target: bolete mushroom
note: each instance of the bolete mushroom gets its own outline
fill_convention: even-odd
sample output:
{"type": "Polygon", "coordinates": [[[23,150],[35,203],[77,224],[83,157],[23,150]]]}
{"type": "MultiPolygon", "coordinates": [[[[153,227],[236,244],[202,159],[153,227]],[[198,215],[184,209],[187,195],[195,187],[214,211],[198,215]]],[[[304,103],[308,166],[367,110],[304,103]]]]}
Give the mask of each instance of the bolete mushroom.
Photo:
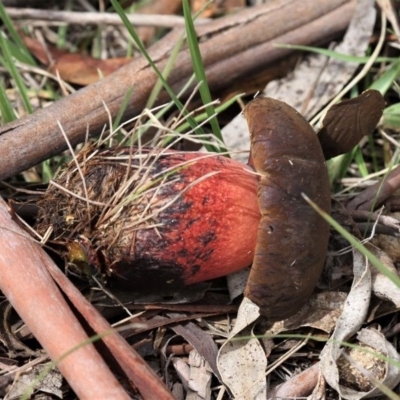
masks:
{"type": "Polygon", "coordinates": [[[336,128],[346,107],[341,106],[328,113],[329,126],[323,129],[321,143],[308,122],[288,104],[269,98],[258,98],[249,103],[244,110],[251,136],[250,167],[219,155],[156,149],[117,148],[102,150],[93,145],[85,147],[63,171],[39,203],[40,210],[36,228],[41,235],[52,227],[51,241],[66,245],[68,262],[78,265],[90,273],[106,274],[112,284],[134,290],[156,291],[201,282],[229,274],[252,264],[245,295],[258,305],[262,314],[272,321],[285,318],[295,313],[310,296],[322,271],[329,237],[329,226],[302,197],[303,192],[326,212],[330,212],[330,190],[324,155],[333,156],[350,149],[361,137],[374,129],[383,110],[383,99],[377,91],[368,91],[350,103],[356,119],[372,107],[374,111],[367,123],[356,122],[350,135],[336,128]]]}

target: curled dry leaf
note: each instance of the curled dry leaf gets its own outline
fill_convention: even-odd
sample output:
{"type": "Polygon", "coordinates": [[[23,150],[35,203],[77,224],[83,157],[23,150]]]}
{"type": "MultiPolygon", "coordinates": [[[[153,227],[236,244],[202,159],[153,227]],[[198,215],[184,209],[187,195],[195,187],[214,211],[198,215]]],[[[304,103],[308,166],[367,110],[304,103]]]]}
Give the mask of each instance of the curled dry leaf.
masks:
{"type": "Polygon", "coordinates": [[[357,338],[359,347],[347,349],[338,361],[339,372],[339,376],[341,387],[341,394],[343,398],[354,400],[379,396],[383,393],[377,388],[377,383],[381,384],[392,390],[400,381],[400,370],[396,365],[400,360],[400,356],[392,344],[387,341],[382,333],[370,328],[359,331],[357,338]],[[378,357],[380,356],[386,357],[386,360],[378,357]],[[388,361],[389,358],[392,362],[388,361]]]}
{"type": "Polygon", "coordinates": [[[385,102],[380,92],[373,90],[367,90],[359,96],[349,100],[345,100],[338,104],[332,106],[328,111],[323,121],[323,128],[317,133],[326,159],[329,159],[338,155],[343,154],[351,150],[354,146],[358,144],[363,137],[373,133],[383,113],[385,102]]]}
{"type": "Polygon", "coordinates": [[[339,382],[339,374],[337,361],[341,353],[341,343],[357,332],[364,322],[368,310],[371,293],[371,275],[368,263],[365,257],[355,249],[353,255],[354,263],[353,267],[354,277],[353,285],[345,303],[341,315],[338,320],[334,331],[329,342],[325,346],[321,355],[321,371],[329,385],[341,394],[342,387],[339,382]]]}
{"type": "MultiPolygon", "coordinates": [[[[374,294],[379,298],[383,300],[390,301],[398,308],[400,308],[400,289],[390,278],[383,274],[379,271],[373,266],[371,266],[372,282],[372,289],[374,294]]],[[[371,252],[375,254],[379,260],[388,270],[398,276],[398,272],[391,258],[383,251],[370,245],[368,248],[371,252]]]]}
{"type": "Polygon", "coordinates": [[[267,360],[263,349],[259,341],[252,333],[251,326],[260,317],[259,307],[246,298],[244,298],[238,311],[237,319],[233,330],[230,332],[228,340],[222,345],[219,352],[217,361],[218,367],[222,381],[230,390],[234,398],[245,400],[265,400],[266,396],[266,383],[265,372],[267,365],[267,360]]]}
{"type": "MultiPolygon", "coordinates": [[[[400,238],[381,234],[383,235],[376,235],[373,239],[373,243],[378,247],[384,251],[392,261],[394,263],[400,263],[400,238]]],[[[391,217],[396,218],[399,223],[400,221],[400,212],[395,212],[390,214],[391,217]]]]}
{"type": "Polygon", "coordinates": [[[356,210],[361,211],[366,211],[370,212],[375,210],[379,207],[395,193],[400,186],[400,166],[396,166],[386,175],[376,183],[360,192],[347,203],[346,207],[348,211],[352,211],[356,210]]]}
{"type": "Polygon", "coordinates": [[[327,333],[331,333],[335,327],[337,319],[339,317],[348,293],[323,291],[323,292],[314,294],[300,310],[296,314],[289,318],[282,321],[277,322],[268,330],[267,334],[278,334],[285,331],[292,330],[303,327],[311,327],[323,331],[327,333]]]}
{"type": "Polygon", "coordinates": [[[108,75],[130,62],[132,60],[126,57],[116,58],[112,58],[104,60],[94,58],[84,54],[71,53],[64,50],[57,49],[56,47],[49,45],[44,46],[36,40],[23,35],[24,43],[36,58],[49,68],[49,71],[60,76],[61,80],[80,85],[88,85],[97,81],[103,77],[108,75]]]}
{"type": "MultiPolygon", "coordinates": [[[[214,372],[217,378],[220,378],[216,362],[218,351],[218,347],[209,333],[204,331],[192,322],[189,322],[183,325],[179,324],[170,328],[177,334],[183,337],[195,350],[196,356],[201,357],[204,361],[200,362],[208,364],[208,370],[214,372]]],[[[175,314],[168,314],[173,317],[175,314]]]]}

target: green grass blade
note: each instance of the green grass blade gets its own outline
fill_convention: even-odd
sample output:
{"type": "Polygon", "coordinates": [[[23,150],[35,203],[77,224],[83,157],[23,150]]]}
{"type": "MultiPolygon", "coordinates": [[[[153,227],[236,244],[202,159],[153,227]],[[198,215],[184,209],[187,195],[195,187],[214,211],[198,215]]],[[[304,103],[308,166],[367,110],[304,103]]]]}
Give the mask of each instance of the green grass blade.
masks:
{"type": "MultiPolygon", "coordinates": [[[[346,54],[341,53],[331,50],[309,46],[302,45],[280,44],[274,44],[274,47],[291,49],[294,50],[306,51],[314,53],[319,54],[339,60],[339,61],[352,62],[352,63],[365,64],[370,60],[370,57],[363,57],[353,56],[346,54]]],[[[393,62],[398,61],[398,58],[384,57],[378,57],[374,62],[393,62]]]]}
{"type": "Polygon", "coordinates": [[[16,118],[13,108],[9,100],[3,84],[1,82],[0,85],[0,109],[2,120],[1,122],[4,124],[15,120],[16,118]]]}
{"type": "Polygon", "coordinates": [[[15,44],[19,51],[20,56],[18,60],[27,64],[36,65],[36,63],[34,59],[24,44],[14,26],[12,20],[8,16],[3,4],[0,0],[0,20],[2,20],[4,24],[7,29],[12,40],[15,44]]]}
{"type": "Polygon", "coordinates": [[[370,151],[370,155],[372,160],[372,167],[374,172],[378,172],[380,168],[377,154],[377,151],[374,138],[372,134],[368,135],[368,143],[370,151]]]}
{"type": "MultiPolygon", "coordinates": [[[[184,41],[185,35],[182,35],[178,40],[172,51],[167,63],[162,73],[162,74],[166,81],[172,69],[184,41]]],[[[163,82],[159,79],[158,79],[152,91],[146,104],[146,107],[150,109],[154,106],[156,100],[163,87],[163,82]]]]}
{"type": "Polygon", "coordinates": [[[390,106],[385,109],[383,113],[383,123],[382,123],[384,128],[389,128],[393,129],[398,130],[400,129],[400,103],[396,103],[396,104],[390,106]]]}
{"type": "Polygon", "coordinates": [[[33,109],[30,103],[28,94],[28,90],[25,85],[21,76],[15,65],[10,49],[8,45],[8,40],[4,38],[0,32],[0,47],[4,53],[4,57],[5,65],[14,80],[17,87],[21,96],[23,104],[24,104],[25,108],[28,113],[32,113],[33,109]]]}
{"type": "Polygon", "coordinates": [[[123,115],[127,108],[130,101],[132,100],[133,89],[132,87],[128,89],[126,93],[119,109],[117,115],[114,120],[112,129],[115,130],[119,125],[121,121],[123,115]]]}
{"type": "MultiPolygon", "coordinates": [[[[65,24],[60,26],[59,26],[57,30],[57,34],[56,47],[60,49],[64,49],[66,45],[67,41],[67,36],[69,24],[65,24]]],[[[64,10],[67,11],[72,11],[72,2],[71,0],[67,0],[65,3],[64,10]]]]}
{"type": "MultiPolygon", "coordinates": [[[[210,118],[210,122],[214,135],[223,143],[222,135],[213,105],[211,95],[207,81],[204,65],[198,44],[197,37],[192,18],[188,0],[183,0],[183,10],[188,41],[188,44],[194,70],[197,81],[201,83],[199,90],[204,105],[210,104],[206,108],[206,112],[210,118]]],[[[222,151],[226,151],[226,149],[221,149],[222,151]]]]}
{"type": "Polygon", "coordinates": [[[330,183],[332,185],[338,180],[342,179],[346,174],[349,166],[353,158],[353,152],[348,152],[350,153],[343,154],[333,158],[327,161],[327,165],[330,183]]]}
{"type": "Polygon", "coordinates": [[[357,146],[354,151],[354,159],[357,164],[359,171],[362,177],[365,177],[370,174],[369,173],[368,169],[366,164],[361,150],[360,147],[357,146]]]}
{"type": "Polygon", "coordinates": [[[400,61],[397,60],[397,62],[393,63],[390,68],[389,68],[376,80],[373,83],[370,87],[370,89],[374,89],[378,90],[383,94],[385,94],[392,86],[394,81],[399,77],[400,73],[400,61]]]}

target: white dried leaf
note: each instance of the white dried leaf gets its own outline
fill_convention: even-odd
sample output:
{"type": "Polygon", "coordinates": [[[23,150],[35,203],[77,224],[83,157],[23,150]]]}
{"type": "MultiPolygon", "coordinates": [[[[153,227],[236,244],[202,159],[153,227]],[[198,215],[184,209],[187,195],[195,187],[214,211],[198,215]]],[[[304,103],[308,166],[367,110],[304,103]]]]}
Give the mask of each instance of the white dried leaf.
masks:
{"type": "Polygon", "coordinates": [[[325,346],[321,355],[321,370],[328,384],[333,388],[342,396],[342,388],[339,382],[339,374],[337,361],[342,352],[341,343],[356,333],[362,325],[367,315],[371,293],[371,274],[368,261],[361,253],[354,249],[353,252],[353,258],[354,262],[353,266],[354,278],[353,284],[350,292],[344,305],[342,313],[337,322],[336,327],[329,342],[325,346]]]}
{"type": "MultiPolygon", "coordinates": [[[[385,252],[395,264],[400,262],[400,241],[399,237],[392,236],[381,234],[378,235],[374,236],[373,241],[374,244],[385,252]]],[[[400,223],[400,212],[393,212],[388,216],[384,216],[385,218],[389,217],[393,222],[396,221],[400,223]]],[[[395,226],[394,222],[393,224],[392,226],[395,226]]],[[[388,222],[386,220],[385,224],[388,222]]]]}
{"type": "MultiPolygon", "coordinates": [[[[383,334],[373,329],[363,329],[358,333],[357,338],[360,342],[370,346],[386,357],[390,359],[398,364],[400,360],[400,355],[391,343],[387,341],[383,334]]],[[[383,384],[390,389],[392,389],[397,386],[400,381],[400,371],[398,367],[390,362],[386,362],[386,374],[382,383],[383,384]]],[[[382,393],[376,388],[365,397],[372,397],[380,395],[382,393]]]]}
{"type": "Polygon", "coordinates": [[[285,331],[292,330],[302,327],[310,327],[321,330],[327,333],[331,333],[334,328],[339,317],[345,301],[347,297],[347,293],[339,292],[333,292],[325,291],[327,292],[314,293],[304,306],[293,316],[285,320],[274,323],[268,332],[268,334],[278,334],[285,331]]]}
{"type": "Polygon", "coordinates": [[[259,318],[259,307],[246,298],[244,298],[238,312],[237,320],[228,340],[223,344],[219,352],[217,362],[218,368],[223,382],[230,390],[234,398],[245,400],[266,400],[266,381],[265,372],[267,365],[267,360],[263,349],[258,339],[252,333],[251,325],[259,318]]]}
{"type": "Polygon", "coordinates": [[[243,269],[231,274],[226,277],[227,279],[227,283],[230,297],[231,301],[243,294],[245,288],[248,280],[250,269],[250,267],[243,269]]]}
{"type": "Polygon", "coordinates": [[[190,368],[188,364],[185,361],[178,357],[174,357],[172,360],[172,363],[179,378],[182,383],[182,384],[186,391],[188,387],[188,383],[190,379],[190,368]]]}
{"type": "Polygon", "coordinates": [[[206,360],[195,350],[192,350],[189,355],[190,377],[188,382],[188,386],[186,400],[207,400],[211,399],[211,389],[212,371],[206,360]]]}
{"type": "Polygon", "coordinates": [[[48,364],[43,364],[36,366],[34,366],[30,372],[22,374],[13,385],[9,393],[7,393],[7,399],[12,400],[19,400],[25,392],[33,386],[35,387],[35,391],[46,393],[62,399],[63,395],[61,388],[63,381],[62,374],[56,369],[49,370],[44,376],[40,375],[48,368],[48,364]],[[39,376],[41,380],[38,380],[39,376]]]}
{"type": "Polygon", "coordinates": [[[236,160],[247,163],[249,157],[250,141],[247,123],[242,113],[241,113],[235,117],[226,125],[222,129],[222,133],[226,147],[231,153],[231,157],[236,160]]]}
{"type": "MultiPolygon", "coordinates": [[[[400,308],[400,288],[389,278],[381,273],[373,266],[371,266],[372,280],[372,289],[375,295],[379,298],[383,300],[390,301],[394,303],[396,307],[400,308]]],[[[390,257],[384,252],[374,247],[370,246],[369,248],[385,266],[389,270],[393,273],[397,275],[397,270],[392,261],[390,257]]]]}
{"type": "MultiPolygon", "coordinates": [[[[347,367],[348,377],[353,384],[351,386],[360,385],[360,391],[341,385],[341,396],[346,399],[353,400],[376,397],[383,394],[375,384],[378,382],[392,390],[400,381],[399,369],[393,364],[400,361],[400,356],[392,345],[385,338],[381,333],[373,329],[369,328],[360,331],[357,336],[360,347],[348,351],[353,357],[347,357],[348,361],[341,368],[347,367]],[[375,354],[390,358],[395,363],[391,363],[376,356],[375,354]],[[363,387],[364,388],[372,387],[375,389],[362,391],[363,387]]],[[[342,370],[342,377],[345,376],[342,370]]]]}

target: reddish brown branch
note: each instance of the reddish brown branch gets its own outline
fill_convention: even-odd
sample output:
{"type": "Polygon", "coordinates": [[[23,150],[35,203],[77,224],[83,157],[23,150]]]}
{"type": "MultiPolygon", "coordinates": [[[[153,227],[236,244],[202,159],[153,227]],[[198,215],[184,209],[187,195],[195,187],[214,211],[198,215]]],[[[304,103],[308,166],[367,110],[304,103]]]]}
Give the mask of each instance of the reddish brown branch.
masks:
{"type": "MultiPolygon", "coordinates": [[[[105,334],[103,340],[129,379],[138,389],[144,399],[174,400],[172,396],[160,379],[143,360],[82,295],[78,290],[52,261],[38,244],[33,241],[11,218],[5,202],[0,198],[0,239],[3,244],[0,254],[0,288],[52,359],[56,360],[69,350],[89,339],[67,304],[52,278],[53,277],[90,326],[99,334],[105,334]]],[[[91,343],[72,353],[58,365],[61,371],[79,397],[88,399],[103,398],[122,399],[129,398],[110,371],[91,343]]]]}
{"type": "Polygon", "coordinates": [[[272,389],[268,394],[268,400],[279,399],[300,398],[304,398],[311,394],[318,381],[318,373],[320,365],[319,363],[315,363],[314,365],[298,374],[293,377],[287,381],[277,387],[272,389]]]}
{"type": "MultiPolygon", "coordinates": [[[[52,359],[56,360],[75,347],[87,341],[88,337],[72,312],[46,269],[45,265],[54,265],[52,261],[37,243],[32,240],[12,219],[5,202],[0,198],[0,241],[2,245],[0,253],[0,288],[17,312],[52,359]]],[[[129,399],[128,395],[122,388],[92,344],[87,344],[76,349],[59,363],[58,367],[79,398],[84,399],[106,398],[119,399],[129,399]]]]}

